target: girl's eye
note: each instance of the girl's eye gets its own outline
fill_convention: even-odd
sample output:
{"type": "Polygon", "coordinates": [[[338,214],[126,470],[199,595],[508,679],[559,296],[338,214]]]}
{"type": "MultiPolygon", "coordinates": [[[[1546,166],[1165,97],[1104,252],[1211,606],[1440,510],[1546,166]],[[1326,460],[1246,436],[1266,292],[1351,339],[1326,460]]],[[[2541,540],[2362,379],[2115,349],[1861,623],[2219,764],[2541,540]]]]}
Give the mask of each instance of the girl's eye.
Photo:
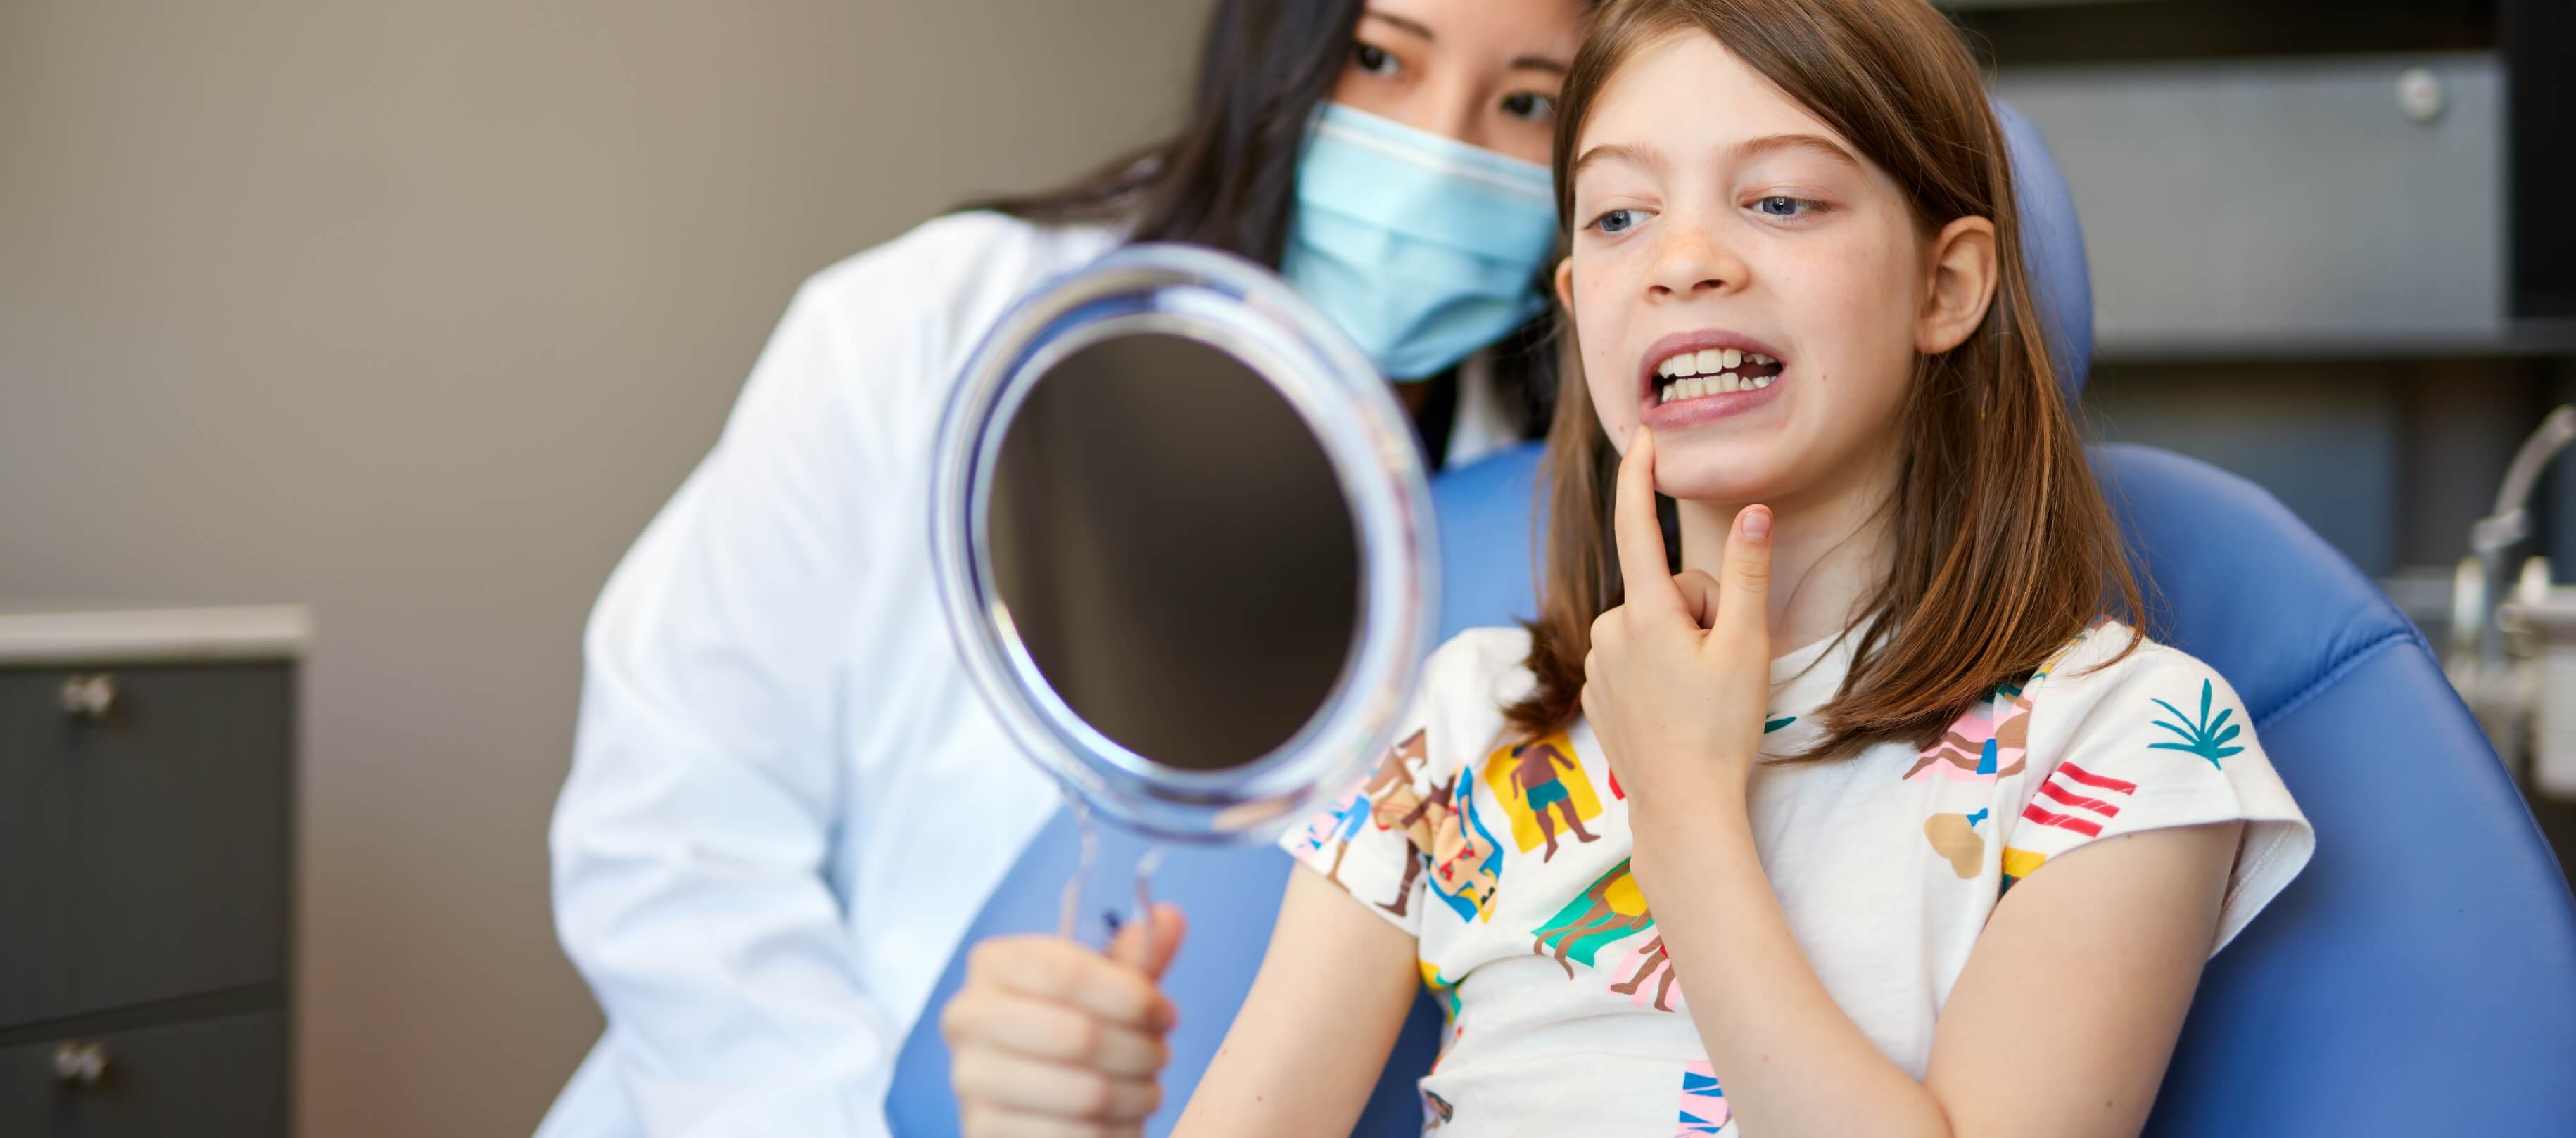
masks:
{"type": "Polygon", "coordinates": [[[1598,217],[1591,223],[1592,227],[1607,235],[1614,235],[1631,228],[1641,220],[1639,211],[1631,209],[1619,209],[1606,212],[1598,217]]]}
{"type": "Polygon", "coordinates": [[[1770,195],[1757,200],[1753,207],[1766,215],[1781,218],[1797,218],[1820,211],[1823,207],[1822,203],[1785,195],[1770,195]]]}
{"type": "Polygon", "coordinates": [[[1505,113],[1524,120],[1543,123],[1552,120],[1556,107],[1555,97],[1529,92],[1519,92],[1507,96],[1501,105],[1505,113]]]}
{"type": "Polygon", "coordinates": [[[1401,67],[1392,54],[1381,48],[1361,42],[1354,48],[1354,61],[1361,70],[1376,75],[1394,75],[1401,67]]]}

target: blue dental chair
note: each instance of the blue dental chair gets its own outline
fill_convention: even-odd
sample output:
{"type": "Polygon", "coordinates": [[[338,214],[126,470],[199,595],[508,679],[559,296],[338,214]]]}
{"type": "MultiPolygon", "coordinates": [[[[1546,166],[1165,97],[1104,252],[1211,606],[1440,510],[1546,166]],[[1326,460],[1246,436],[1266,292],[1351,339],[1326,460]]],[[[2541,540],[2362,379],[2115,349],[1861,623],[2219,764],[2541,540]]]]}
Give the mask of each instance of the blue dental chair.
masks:
{"type": "MultiPolygon", "coordinates": [[[[2318,852],[2303,874],[2208,968],[2146,1133],[2350,1138],[2381,1135],[2576,1135],[2576,900],[2522,800],[2418,632],[2369,580],[2258,487],[2194,461],[2146,447],[2097,446],[2092,464],[2155,591],[2150,618],[2160,637],[2208,661],[2234,682],[2273,762],[2318,830],[2318,852]]],[[[1166,983],[1184,1012],[1164,1084],[1171,1100],[1147,1133],[1167,1133],[1256,971],[1291,863],[1283,853],[1256,849],[1178,852],[1156,877],[1156,894],[1188,911],[1191,936],[1166,983]]],[[[1528,617],[1535,609],[1528,556],[1540,450],[1534,443],[1443,475],[1433,486],[1444,548],[1442,634],[1528,617]]],[[[1999,106],[2012,146],[2030,265],[2070,401],[2080,394],[2092,342],[2088,271],[2071,199],[2032,127],[1999,106]]],[[[957,1124],[936,1017],[961,978],[954,960],[899,1059],[887,1113],[898,1138],[954,1136],[957,1124]]],[[[1076,834],[1062,815],[1043,831],[979,916],[966,939],[1050,929],[1076,834]]],[[[1427,1000],[1418,1003],[1356,1134],[1370,1138],[1416,1133],[1421,1113],[1412,1085],[1436,1052],[1438,1017],[1427,1000]]],[[[1102,834],[1102,875],[1086,896],[1118,898],[1141,843],[1115,832],[1102,834]]]]}

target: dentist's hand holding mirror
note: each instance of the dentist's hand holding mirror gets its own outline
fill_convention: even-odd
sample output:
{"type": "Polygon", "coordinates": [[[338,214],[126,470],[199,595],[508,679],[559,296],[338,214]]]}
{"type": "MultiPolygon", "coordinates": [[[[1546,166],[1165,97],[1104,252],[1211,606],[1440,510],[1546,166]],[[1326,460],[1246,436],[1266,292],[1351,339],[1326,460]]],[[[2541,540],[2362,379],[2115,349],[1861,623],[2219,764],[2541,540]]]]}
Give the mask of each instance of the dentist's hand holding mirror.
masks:
{"type": "MultiPolygon", "coordinates": [[[[941,433],[932,542],[946,614],[979,688],[1027,754],[1063,784],[1077,814],[1176,844],[1266,842],[1348,784],[1381,749],[1412,689],[1431,631],[1435,549],[1427,484],[1408,421],[1376,368],[1337,326],[1262,266],[1201,248],[1133,246],[1032,296],[1006,318],[970,364],[941,433]]],[[[967,1134],[996,1132],[1064,1110],[1112,1128],[1137,1126],[1161,1104],[1157,1077],[1176,1012],[1155,984],[1182,940],[1182,915],[1144,900],[1155,850],[1138,869],[1137,907],[1103,952],[1078,941],[1075,866],[1058,935],[996,938],[974,948],[965,985],[943,1014],[967,1134]]]]}

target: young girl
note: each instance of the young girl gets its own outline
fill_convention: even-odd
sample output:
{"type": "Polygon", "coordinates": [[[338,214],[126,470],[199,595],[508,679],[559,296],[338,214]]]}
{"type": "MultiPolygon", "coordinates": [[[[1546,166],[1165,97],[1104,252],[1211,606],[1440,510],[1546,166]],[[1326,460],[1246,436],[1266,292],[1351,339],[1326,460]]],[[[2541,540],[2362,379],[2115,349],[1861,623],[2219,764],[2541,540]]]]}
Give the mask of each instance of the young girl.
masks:
{"type": "MultiPolygon", "coordinates": [[[[1182,1120],[1179,1134],[1311,1136],[1348,1131],[1421,983],[1449,1009],[1441,1058],[1421,1087],[1427,1128],[1468,1135],[2135,1135],[2143,1126],[2203,965],[2298,872],[2314,842],[2222,677],[2102,614],[2139,611],[2138,594],[2052,375],[2023,264],[2005,148],[1968,52],[1924,0],[1623,0],[1609,5],[1574,62],[1561,105],[1554,169],[1570,254],[1555,273],[1590,398],[1562,398],[1552,434],[1543,615],[1530,629],[1471,631],[1439,650],[1364,826],[1329,816],[1285,843],[1301,859],[1259,979],[1182,1120]],[[1658,521],[1658,492],[1675,500],[1678,563],[1658,521]]],[[[1165,1007],[1140,970],[1029,945],[990,954],[952,1013],[960,1086],[997,1133],[1117,1133],[1150,1106],[1165,1007]]]]}

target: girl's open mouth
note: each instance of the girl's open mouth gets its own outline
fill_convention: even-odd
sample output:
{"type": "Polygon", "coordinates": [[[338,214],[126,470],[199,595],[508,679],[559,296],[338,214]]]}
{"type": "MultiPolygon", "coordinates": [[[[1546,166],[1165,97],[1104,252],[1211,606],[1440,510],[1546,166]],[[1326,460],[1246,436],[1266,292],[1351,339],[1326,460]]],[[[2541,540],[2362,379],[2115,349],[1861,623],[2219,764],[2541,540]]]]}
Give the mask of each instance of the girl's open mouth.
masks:
{"type": "Polygon", "coordinates": [[[1656,365],[1656,403],[1661,404],[1716,395],[1757,390],[1770,386],[1783,370],[1783,364],[1769,355],[1730,347],[1685,351],[1668,356],[1656,365]]]}
{"type": "Polygon", "coordinates": [[[1771,345],[1724,330],[1706,329],[1669,335],[1657,341],[1640,360],[1641,419],[1657,430],[1687,428],[1748,412],[1774,398],[1773,387],[1784,377],[1788,366],[1771,345]]]}

